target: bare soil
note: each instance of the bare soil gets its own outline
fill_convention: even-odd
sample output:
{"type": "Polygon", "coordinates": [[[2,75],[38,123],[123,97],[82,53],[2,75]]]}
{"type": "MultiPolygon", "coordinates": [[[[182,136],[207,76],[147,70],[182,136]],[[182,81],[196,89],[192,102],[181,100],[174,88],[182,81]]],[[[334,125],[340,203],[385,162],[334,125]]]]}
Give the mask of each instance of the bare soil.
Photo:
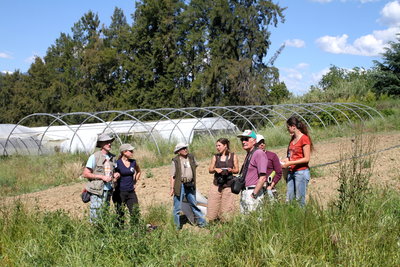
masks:
{"type": "MultiPolygon", "coordinates": [[[[37,192],[14,197],[8,197],[4,199],[3,203],[11,203],[19,199],[33,208],[37,208],[44,211],[64,210],[72,216],[81,218],[87,216],[89,204],[84,204],[80,198],[80,194],[86,182],[82,180],[74,184],[70,185],[60,186],[37,192]]],[[[147,169],[143,170],[142,178],[138,185],[137,190],[141,210],[145,212],[151,205],[164,205],[172,208],[172,199],[169,195],[169,166],[162,166],[162,167],[147,169]],[[153,176],[150,178],[145,178],[149,176],[153,176]]],[[[370,180],[372,186],[387,186],[400,191],[400,148],[396,147],[385,151],[379,152],[374,154],[376,160],[372,166],[370,180]]],[[[338,181],[337,183],[338,164],[334,164],[323,167],[315,168],[316,175],[312,176],[308,189],[308,198],[312,197],[324,206],[337,197],[338,181]]],[[[315,143],[315,150],[312,154],[311,167],[321,164],[335,161],[340,159],[342,154],[349,150],[354,144],[353,138],[338,138],[323,142],[315,143]]],[[[380,151],[392,147],[400,145],[400,132],[387,133],[370,135],[365,135],[364,140],[365,147],[371,146],[368,137],[372,136],[374,151],[380,151]]],[[[213,178],[208,172],[209,160],[201,160],[199,163],[197,188],[204,196],[208,196],[208,191],[213,178]]],[[[286,148],[271,150],[281,157],[285,155],[286,148]]],[[[239,163],[242,164],[245,154],[239,150],[239,163]]],[[[285,193],[282,188],[279,193],[283,196],[285,193]]],[[[283,178],[279,183],[284,183],[283,178]]]]}

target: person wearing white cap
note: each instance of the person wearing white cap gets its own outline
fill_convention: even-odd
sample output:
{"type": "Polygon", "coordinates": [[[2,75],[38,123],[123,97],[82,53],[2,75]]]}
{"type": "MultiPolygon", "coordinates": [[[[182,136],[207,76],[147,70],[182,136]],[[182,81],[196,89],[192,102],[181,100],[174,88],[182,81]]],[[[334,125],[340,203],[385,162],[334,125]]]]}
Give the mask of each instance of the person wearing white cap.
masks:
{"type": "Polygon", "coordinates": [[[240,207],[241,213],[245,214],[256,209],[261,202],[264,196],[263,193],[263,187],[266,180],[266,176],[268,159],[266,154],[261,150],[257,148],[256,143],[256,133],[251,130],[245,130],[242,134],[238,135],[242,143],[242,148],[248,152],[245,159],[240,173],[245,177],[245,188],[242,190],[240,200],[240,207]]]}
{"type": "Polygon", "coordinates": [[[109,206],[111,195],[113,189],[112,184],[112,179],[120,177],[118,173],[114,173],[114,168],[116,160],[115,155],[111,153],[111,145],[114,140],[112,136],[106,133],[99,135],[96,146],[101,149],[100,150],[91,155],[88,160],[82,174],[83,177],[88,179],[88,183],[86,185],[86,189],[90,194],[90,222],[96,222],[101,216],[100,212],[103,206],[109,206]]]}
{"type": "Polygon", "coordinates": [[[196,195],[196,169],[198,165],[193,155],[188,153],[188,144],[183,143],[179,143],[175,146],[174,153],[178,155],[172,159],[170,182],[170,189],[171,187],[170,195],[173,196],[173,210],[174,222],[177,229],[182,229],[182,223],[180,220],[180,215],[182,211],[182,203],[184,196],[189,203],[193,213],[197,219],[197,223],[200,227],[204,227],[206,225],[206,221],[202,212],[197,206],[196,195]]]}
{"type": "Polygon", "coordinates": [[[133,153],[135,148],[130,144],[122,144],[119,149],[120,153],[119,159],[117,160],[115,172],[119,173],[120,177],[116,180],[115,189],[113,196],[113,202],[115,203],[119,221],[119,225],[122,226],[124,222],[123,218],[124,216],[124,211],[123,203],[127,206],[130,216],[130,221],[132,225],[138,223],[140,215],[138,199],[136,193],[136,183],[140,180],[141,174],[141,170],[135,159],[133,159],[133,153]]]}
{"type": "Polygon", "coordinates": [[[266,153],[268,160],[267,168],[267,172],[266,174],[268,178],[274,170],[275,171],[275,175],[272,180],[271,183],[267,184],[267,192],[272,192],[272,190],[274,190],[275,185],[279,182],[282,176],[282,169],[281,164],[279,158],[277,154],[271,151],[266,150],[265,137],[260,134],[256,134],[257,138],[256,139],[258,148],[262,150],[266,153]]]}

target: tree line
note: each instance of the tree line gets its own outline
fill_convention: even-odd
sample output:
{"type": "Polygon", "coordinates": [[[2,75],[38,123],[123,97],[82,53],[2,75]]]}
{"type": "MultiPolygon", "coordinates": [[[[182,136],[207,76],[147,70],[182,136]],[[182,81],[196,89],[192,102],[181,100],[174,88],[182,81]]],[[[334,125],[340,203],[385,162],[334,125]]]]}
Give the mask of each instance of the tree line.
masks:
{"type": "Polygon", "coordinates": [[[85,14],[72,26],[70,34],[62,33],[48,49],[44,58],[36,57],[26,74],[16,70],[13,74],[0,75],[0,123],[15,123],[28,114],[41,112],[52,113],[62,113],[84,111],[90,112],[104,110],[123,110],[139,108],[183,107],[192,106],[269,104],[278,102],[290,96],[285,84],[279,81],[279,72],[275,67],[266,65],[265,61],[270,45],[270,27],[277,27],[278,23],[284,22],[283,8],[271,1],[239,0],[194,0],[190,1],[178,0],[142,0],[137,2],[132,24],[128,24],[122,9],[116,7],[109,26],[101,25],[98,15],[90,11],[85,14]]]}

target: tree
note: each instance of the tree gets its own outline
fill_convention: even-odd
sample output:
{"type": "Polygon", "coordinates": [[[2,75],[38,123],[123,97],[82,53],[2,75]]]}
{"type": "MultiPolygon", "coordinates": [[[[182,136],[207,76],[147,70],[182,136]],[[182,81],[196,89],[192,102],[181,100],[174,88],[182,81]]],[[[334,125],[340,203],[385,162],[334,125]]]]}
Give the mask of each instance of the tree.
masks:
{"type": "MultiPolygon", "coordinates": [[[[269,83],[268,68],[263,61],[267,53],[270,43],[269,39],[270,33],[269,26],[276,26],[279,20],[284,21],[283,9],[271,1],[258,1],[248,0],[244,1],[230,0],[216,0],[208,3],[208,7],[204,9],[203,5],[196,5],[203,7],[205,20],[200,16],[203,27],[199,29],[206,38],[204,45],[206,53],[202,59],[207,62],[201,76],[201,87],[203,91],[203,105],[233,104],[261,104],[267,101],[269,83]]],[[[196,4],[203,1],[198,0],[196,4]]]]}
{"type": "Polygon", "coordinates": [[[322,77],[317,86],[312,86],[310,91],[302,97],[305,102],[326,102],[349,101],[370,99],[372,94],[374,82],[373,76],[375,72],[374,70],[365,70],[365,69],[356,67],[350,70],[337,67],[338,66],[331,66],[328,72],[324,75],[322,77]]]}
{"type": "Polygon", "coordinates": [[[397,34],[397,42],[393,41],[389,42],[389,47],[385,48],[385,52],[382,54],[383,58],[383,62],[375,61],[374,62],[377,72],[375,75],[376,82],[374,86],[375,89],[378,94],[386,94],[394,96],[400,96],[400,34],[397,34]]]}
{"type": "Polygon", "coordinates": [[[181,79],[183,71],[183,64],[179,47],[182,38],[180,30],[182,23],[182,16],[180,15],[184,7],[184,2],[180,0],[143,0],[137,4],[134,18],[135,20],[132,29],[132,43],[134,47],[132,56],[133,62],[131,72],[132,86],[130,94],[133,102],[141,107],[148,108],[167,107],[184,106],[184,103],[179,96],[184,88],[181,79]]]}

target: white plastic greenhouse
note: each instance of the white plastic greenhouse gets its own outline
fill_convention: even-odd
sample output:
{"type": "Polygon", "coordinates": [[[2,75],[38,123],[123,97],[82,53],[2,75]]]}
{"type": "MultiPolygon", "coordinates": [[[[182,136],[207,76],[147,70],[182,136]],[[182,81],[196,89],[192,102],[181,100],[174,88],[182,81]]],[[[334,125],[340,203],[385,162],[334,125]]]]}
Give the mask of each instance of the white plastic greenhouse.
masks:
{"type": "Polygon", "coordinates": [[[79,112],[60,114],[38,113],[29,115],[23,118],[16,124],[0,124],[0,154],[4,155],[19,154],[26,154],[37,155],[58,152],[79,152],[92,153],[95,148],[97,137],[100,133],[107,132],[113,134],[118,142],[142,138],[155,144],[156,149],[160,152],[159,145],[160,141],[190,143],[197,134],[207,135],[215,137],[221,132],[233,134],[245,129],[251,129],[256,130],[261,127],[275,127],[283,125],[290,116],[295,115],[305,122],[310,129],[314,127],[326,127],[331,124],[340,127],[345,123],[350,124],[372,120],[377,116],[383,117],[379,112],[368,106],[357,103],[309,103],[305,104],[295,104],[252,106],[204,107],[181,108],[141,109],[122,111],[104,111],[91,113],[79,112]],[[30,125],[39,123],[46,126],[38,127],[27,127],[22,125],[30,125]]]}

